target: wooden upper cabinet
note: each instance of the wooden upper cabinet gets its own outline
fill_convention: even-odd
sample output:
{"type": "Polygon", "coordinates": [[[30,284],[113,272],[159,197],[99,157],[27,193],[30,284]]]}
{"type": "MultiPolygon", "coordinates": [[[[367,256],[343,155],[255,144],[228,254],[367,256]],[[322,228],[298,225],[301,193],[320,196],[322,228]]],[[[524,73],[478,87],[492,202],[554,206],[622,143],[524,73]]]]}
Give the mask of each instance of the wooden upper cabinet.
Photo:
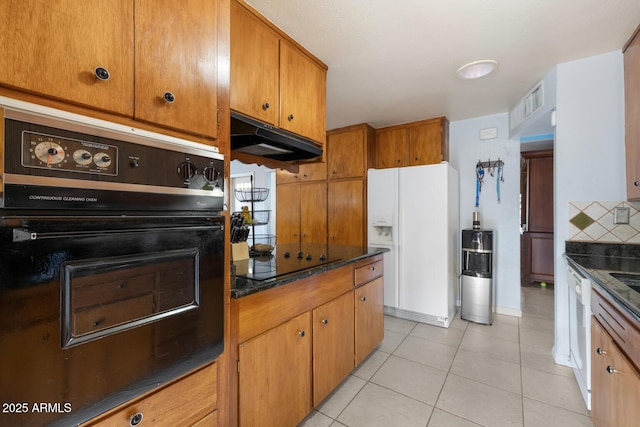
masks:
{"type": "Polygon", "coordinates": [[[627,177],[627,196],[628,200],[640,200],[640,89],[640,26],[624,49],[625,113],[626,175],[627,177]]]}
{"type": "Polygon", "coordinates": [[[322,68],[287,42],[280,40],[280,86],[281,90],[280,127],[295,133],[309,138],[324,145],[326,135],[326,70],[322,68]]]}
{"type": "Polygon", "coordinates": [[[217,137],[217,50],[216,33],[217,2],[208,0],[190,0],[182,3],[171,0],[136,0],[135,7],[135,110],[134,115],[136,119],[211,137],[217,137]]]}
{"type": "Polygon", "coordinates": [[[278,185],[276,195],[276,229],[277,243],[300,243],[300,190],[298,185],[293,184],[291,185],[278,185]]]}
{"type": "Polygon", "coordinates": [[[378,129],[376,133],[376,148],[377,168],[385,168],[437,164],[444,160],[448,160],[448,120],[444,116],[378,129]]]}
{"type": "Polygon", "coordinates": [[[328,161],[328,179],[355,178],[362,178],[366,176],[366,172],[369,167],[375,166],[375,130],[367,124],[361,124],[333,130],[327,132],[327,144],[326,148],[328,161]]]}
{"type": "Polygon", "coordinates": [[[383,168],[403,167],[408,165],[407,157],[408,129],[404,128],[394,128],[392,129],[382,129],[376,131],[376,150],[377,168],[383,168]]]}
{"type": "Polygon", "coordinates": [[[0,3],[0,19],[3,23],[0,32],[0,55],[2,62],[0,69],[0,84],[10,87],[122,115],[133,116],[134,33],[133,2],[129,0],[95,0],[88,3],[71,0],[5,0],[0,3]],[[100,67],[109,72],[108,80],[97,79],[95,70],[100,67]]]}
{"type": "Polygon", "coordinates": [[[231,61],[230,104],[232,109],[275,126],[279,126],[279,38],[277,34],[248,10],[235,1],[231,1],[231,61]]]}
{"type": "Polygon", "coordinates": [[[301,243],[327,244],[327,182],[314,182],[299,184],[300,190],[300,221],[301,243]]]}
{"type": "Polygon", "coordinates": [[[326,121],[326,66],[296,46],[292,40],[261,19],[257,12],[240,0],[232,0],[231,5],[231,62],[230,101],[231,109],[310,139],[321,145],[325,143],[326,121]]]}
{"type": "Polygon", "coordinates": [[[313,181],[326,180],[327,176],[327,162],[313,162],[311,163],[303,163],[299,164],[299,170],[296,174],[279,168],[276,172],[276,176],[277,184],[308,181],[313,181]]]}

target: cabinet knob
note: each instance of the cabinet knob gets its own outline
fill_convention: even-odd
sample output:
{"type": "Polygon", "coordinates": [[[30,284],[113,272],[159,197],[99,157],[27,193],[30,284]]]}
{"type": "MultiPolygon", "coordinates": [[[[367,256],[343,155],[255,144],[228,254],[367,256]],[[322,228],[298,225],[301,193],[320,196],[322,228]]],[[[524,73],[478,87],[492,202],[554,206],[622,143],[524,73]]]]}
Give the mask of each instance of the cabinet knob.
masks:
{"type": "Polygon", "coordinates": [[[175,101],[175,97],[173,93],[169,92],[165,92],[163,95],[163,97],[164,101],[168,103],[172,103],[175,101]]]}
{"type": "Polygon", "coordinates": [[[327,318],[323,318],[325,319],[322,319],[321,323],[324,325],[327,325],[329,322],[327,318]]]}
{"type": "Polygon", "coordinates": [[[293,121],[294,117],[294,116],[295,115],[291,114],[287,117],[288,121],[293,121]]]}
{"type": "Polygon", "coordinates": [[[617,370],[611,366],[607,366],[606,371],[610,374],[618,373],[618,370],[617,370]]]}
{"type": "Polygon", "coordinates": [[[602,355],[607,354],[607,352],[601,348],[599,346],[596,350],[596,352],[598,355],[602,355]]]}
{"type": "Polygon", "coordinates": [[[130,418],[129,422],[130,426],[135,426],[139,425],[142,422],[143,418],[143,414],[141,413],[137,413],[133,415],[130,418]]]}
{"type": "Polygon", "coordinates": [[[298,336],[302,338],[305,337],[306,334],[304,330],[300,330],[299,332],[298,330],[298,336]]]}
{"type": "Polygon", "coordinates": [[[270,104],[267,102],[265,102],[262,106],[263,110],[268,110],[270,108],[270,104]]]}
{"type": "Polygon", "coordinates": [[[370,266],[372,267],[369,267],[370,271],[375,271],[375,267],[374,266],[370,266]]]}
{"type": "Polygon", "coordinates": [[[109,71],[105,68],[101,67],[97,67],[94,71],[95,76],[100,80],[106,81],[110,78],[110,74],[109,71]]]}
{"type": "Polygon", "coordinates": [[[401,159],[397,159],[397,163],[401,163],[401,159]]]}
{"type": "Polygon", "coordinates": [[[635,187],[640,186],[640,181],[635,181],[634,184],[635,187]]]}
{"type": "Polygon", "coordinates": [[[364,302],[365,300],[366,302],[366,297],[363,296],[359,299],[364,302]]]}

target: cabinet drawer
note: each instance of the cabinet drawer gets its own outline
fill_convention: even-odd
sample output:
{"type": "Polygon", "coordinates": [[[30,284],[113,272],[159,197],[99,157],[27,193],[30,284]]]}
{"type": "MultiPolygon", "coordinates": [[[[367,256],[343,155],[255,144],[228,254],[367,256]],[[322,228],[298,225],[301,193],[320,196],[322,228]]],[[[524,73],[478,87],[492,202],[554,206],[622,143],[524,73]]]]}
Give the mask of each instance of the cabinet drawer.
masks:
{"type": "Polygon", "coordinates": [[[382,276],[383,272],[383,262],[384,261],[380,260],[360,267],[355,268],[355,285],[356,287],[375,279],[382,276]]]}
{"type": "Polygon", "coordinates": [[[191,425],[198,421],[211,420],[208,415],[216,409],[217,399],[217,364],[214,363],[134,403],[130,404],[108,416],[94,423],[88,423],[82,427],[109,427],[128,426],[132,417],[138,414],[142,414],[142,426],[186,426],[191,425]]]}
{"type": "Polygon", "coordinates": [[[640,365],[640,331],[637,324],[631,319],[606,296],[594,287],[592,294],[592,313],[617,344],[637,367],[640,365]]]}

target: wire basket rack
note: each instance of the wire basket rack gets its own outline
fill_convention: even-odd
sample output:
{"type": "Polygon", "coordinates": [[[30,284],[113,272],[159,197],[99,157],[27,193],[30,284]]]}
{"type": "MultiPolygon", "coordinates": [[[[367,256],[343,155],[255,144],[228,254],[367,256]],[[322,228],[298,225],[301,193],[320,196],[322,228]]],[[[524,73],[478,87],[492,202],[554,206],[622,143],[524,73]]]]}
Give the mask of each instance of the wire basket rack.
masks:
{"type": "Polygon", "coordinates": [[[255,187],[257,188],[237,189],[234,190],[236,199],[241,202],[261,202],[266,200],[269,194],[269,188],[259,188],[255,187]]]}

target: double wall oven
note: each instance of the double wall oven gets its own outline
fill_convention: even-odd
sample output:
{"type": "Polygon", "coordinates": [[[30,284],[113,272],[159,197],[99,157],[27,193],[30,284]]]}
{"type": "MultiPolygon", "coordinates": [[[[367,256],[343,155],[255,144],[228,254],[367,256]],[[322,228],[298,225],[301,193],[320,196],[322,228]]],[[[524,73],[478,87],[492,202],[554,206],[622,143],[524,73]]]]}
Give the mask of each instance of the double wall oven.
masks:
{"type": "Polygon", "coordinates": [[[76,116],[42,108],[36,113],[19,108],[2,108],[0,242],[0,425],[77,425],[214,359],[223,351],[224,220],[221,214],[224,196],[224,159],[214,148],[98,121],[84,121],[76,116]]]}

